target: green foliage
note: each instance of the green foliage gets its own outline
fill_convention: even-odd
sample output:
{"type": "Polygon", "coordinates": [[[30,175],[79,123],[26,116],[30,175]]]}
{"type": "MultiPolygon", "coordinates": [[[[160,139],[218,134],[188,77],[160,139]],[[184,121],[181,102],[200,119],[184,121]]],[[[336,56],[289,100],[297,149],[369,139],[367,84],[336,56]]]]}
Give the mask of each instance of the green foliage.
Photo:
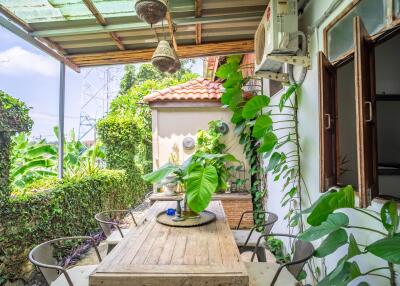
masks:
{"type": "Polygon", "coordinates": [[[209,204],[212,198],[212,194],[219,190],[227,187],[226,177],[226,173],[220,170],[226,167],[226,163],[231,162],[238,162],[236,158],[230,154],[209,154],[198,151],[180,166],[176,166],[171,164],[167,164],[152,172],[143,176],[143,179],[149,182],[156,184],[161,183],[169,175],[174,174],[177,182],[179,182],[184,188],[188,205],[193,210],[197,212],[203,211],[209,204]]]}
{"type": "Polygon", "coordinates": [[[302,213],[309,214],[307,221],[311,222],[312,226],[299,235],[299,239],[307,241],[313,241],[325,237],[323,241],[313,255],[321,258],[329,255],[335,252],[341,246],[348,244],[348,252],[338,263],[335,269],[326,276],[318,285],[332,285],[345,286],[357,277],[371,275],[375,275],[375,271],[384,269],[388,269],[391,273],[390,277],[386,277],[393,283],[395,278],[393,264],[400,264],[400,233],[396,233],[399,223],[399,218],[396,203],[392,201],[385,204],[381,209],[380,214],[362,209],[356,208],[354,202],[354,190],[350,185],[337,191],[332,191],[324,195],[318,200],[307,210],[302,213]],[[386,233],[364,226],[350,225],[348,216],[341,212],[337,212],[342,209],[352,209],[365,215],[381,223],[382,227],[388,232],[386,233]],[[387,261],[389,267],[382,267],[373,269],[364,273],[361,272],[356,262],[349,262],[353,257],[366,254],[371,254],[381,258],[387,261]],[[360,250],[359,245],[352,234],[348,237],[346,229],[358,229],[363,232],[379,234],[382,238],[366,246],[362,246],[365,250],[360,250]]]}
{"type": "Polygon", "coordinates": [[[200,152],[214,154],[224,153],[226,147],[225,144],[221,143],[221,140],[224,135],[219,131],[220,126],[224,123],[220,120],[217,120],[208,122],[209,130],[198,130],[197,135],[196,150],[200,152]]]}
{"type": "Polygon", "coordinates": [[[10,154],[13,143],[11,137],[18,132],[26,132],[31,130],[33,123],[29,116],[29,108],[22,102],[8,95],[4,92],[0,90],[0,208],[4,207],[4,204],[6,204],[10,194],[10,187],[9,174],[11,166],[11,161],[10,154]]]}
{"type": "Polygon", "coordinates": [[[218,180],[218,175],[217,171],[215,167],[211,165],[204,165],[196,163],[189,167],[187,182],[186,199],[189,206],[192,210],[198,213],[202,211],[207,207],[211,200],[214,193],[217,189],[219,183],[218,180]]]}
{"type": "Polygon", "coordinates": [[[37,182],[27,188],[13,194],[7,207],[0,209],[0,228],[2,232],[0,239],[0,276],[9,279],[28,278],[32,267],[27,258],[28,253],[32,247],[44,241],[59,237],[91,234],[100,228],[94,219],[94,215],[98,212],[109,209],[123,209],[128,208],[140,201],[144,194],[140,188],[132,189],[127,183],[125,172],[121,171],[102,170],[84,177],[66,179],[62,181],[57,181],[53,179],[37,182]]]}
{"type": "Polygon", "coordinates": [[[286,263],[290,261],[290,255],[284,253],[284,244],[282,240],[273,237],[269,237],[266,242],[267,247],[275,257],[277,262],[277,263],[281,264],[286,263]]]}

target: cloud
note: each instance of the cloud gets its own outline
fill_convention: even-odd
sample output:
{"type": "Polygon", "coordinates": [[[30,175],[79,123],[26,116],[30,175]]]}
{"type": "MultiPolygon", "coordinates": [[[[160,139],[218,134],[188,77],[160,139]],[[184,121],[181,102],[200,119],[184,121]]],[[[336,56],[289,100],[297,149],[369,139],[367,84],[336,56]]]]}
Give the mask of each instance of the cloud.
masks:
{"type": "Polygon", "coordinates": [[[37,54],[24,49],[18,46],[0,52],[0,74],[7,75],[20,76],[22,77],[27,75],[38,74],[49,77],[54,77],[58,76],[58,63],[54,60],[48,56],[37,54]]]}

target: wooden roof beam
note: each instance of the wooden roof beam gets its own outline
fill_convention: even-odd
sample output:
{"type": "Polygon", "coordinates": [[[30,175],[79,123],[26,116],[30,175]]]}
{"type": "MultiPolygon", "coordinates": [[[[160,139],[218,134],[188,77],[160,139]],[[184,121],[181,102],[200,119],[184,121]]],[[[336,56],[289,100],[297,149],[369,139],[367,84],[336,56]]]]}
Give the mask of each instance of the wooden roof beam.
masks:
{"type": "MultiPolygon", "coordinates": [[[[47,37],[57,37],[90,34],[114,32],[139,30],[148,29],[149,25],[147,23],[139,22],[138,23],[110,24],[106,26],[101,26],[79,27],[55,29],[38,31],[32,32],[32,36],[47,37]]],[[[210,16],[198,18],[190,18],[174,19],[174,23],[178,26],[186,26],[198,24],[202,24],[221,23],[243,21],[255,20],[259,20],[262,18],[264,11],[253,11],[251,12],[244,12],[240,14],[221,16],[210,16]]],[[[161,24],[157,24],[152,26],[155,28],[161,28],[161,24]]]]}
{"type": "MultiPolygon", "coordinates": [[[[195,27],[196,40],[196,44],[199,45],[202,43],[202,28],[201,24],[196,24],[195,27]]],[[[198,18],[202,17],[202,0],[195,0],[195,18],[198,18]]]]}
{"type": "MultiPolygon", "coordinates": [[[[91,0],[83,0],[84,3],[96,19],[96,20],[100,25],[104,27],[108,25],[107,21],[106,20],[98,10],[91,0]]],[[[109,34],[111,38],[115,43],[120,50],[126,50],[126,49],[123,43],[116,33],[117,32],[109,32],[109,34]]]]}
{"type": "Polygon", "coordinates": [[[80,68],[77,65],[67,58],[38,39],[33,37],[24,30],[20,28],[22,26],[15,24],[7,19],[7,17],[3,17],[0,12],[0,26],[2,26],[17,36],[21,38],[54,58],[59,61],[62,62],[76,72],[80,72],[80,68]]]}
{"type": "MultiPolygon", "coordinates": [[[[81,67],[92,66],[111,65],[115,64],[138,63],[146,62],[150,61],[154,51],[154,49],[145,49],[141,50],[133,50],[110,52],[81,55],[74,55],[67,57],[74,63],[81,67]]],[[[245,54],[254,52],[254,40],[245,40],[243,41],[235,41],[215,43],[209,43],[198,45],[184,45],[179,47],[178,54],[179,58],[186,58],[201,57],[236,54],[245,54]]]]}

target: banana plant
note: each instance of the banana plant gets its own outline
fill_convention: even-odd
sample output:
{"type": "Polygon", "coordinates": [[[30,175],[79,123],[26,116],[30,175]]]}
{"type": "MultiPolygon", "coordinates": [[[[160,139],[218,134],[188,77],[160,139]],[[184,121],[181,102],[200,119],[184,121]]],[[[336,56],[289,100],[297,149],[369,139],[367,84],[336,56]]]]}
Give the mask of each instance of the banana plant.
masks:
{"type": "MultiPolygon", "coordinates": [[[[365,209],[355,207],[355,194],[352,186],[347,186],[338,191],[332,190],[324,195],[308,209],[304,211],[300,215],[308,214],[307,223],[312,226],[299,235],[299,239],[310,242],[321,239],[323,240],[319,247],[315,251],[314,256],[320,258],[325,257],[333,253],[342,246],[347,245],[348,249],[346,255],[339,260],[335,269],[326,276],[318,285],[323,286],[333,285],[344,286],[357,278],[367,276],[375,276],[387,279],[389,285],[396,285],[396,274],[394,268],[394,264],[400,264],[400,233],[398,230],[400,218],[397,209],[397,205],[394,201],[390,201],[384,204],[379,213],[365,209]],[[378,267],[362,273],[357,263],[353,258],[357,256],[365,255],[369,254],[380,258],[386,261],[387,266],[378,267]],[[384,231],[366,226],[360,226],[352,223],[349,218],[345,213],[338,211],[343,209],[352,209],[380,224],[384,231]],[[367,235],[375,234],[380,237],[378,240],[367,245],[359,244],[353,235],[347,232],[354,229],[360,231],[367,235]],[[388,271],[389,276],[383,275],[381,271],[388,271]]],[[[358,285],[368,285],[366,281],[358,285]]]]}
{"type": "Polygon", "coordinates": [[[192,210],[198,213],[206,209],[210,202],[214,193],[227,185],[226,180],[226,173],[223,171],[221,166],[225,166],[225,163],[230,162],[239,162],[232,154],[209,154],[207,153],[197,152],[193,155],[180,166],[178,166],[168,163],[164,165],[154,172],[144,175],[143,179],[148,182],[155,184],[159,184],[168,176],[174,174],[177,182],[184,186],[187,203],[192,210]]]}
{"type": "Polygon", "coordinates": [[[16,187],[23,187],[39,179],[46,177],[53,177],[57,175],[53,167],[57,165],[57,150],[53,145],[47,144],[44,140],[34,143],[29,142],[29,134],[25,133],[21,133],[16,136],[13,139],[14,146],[11,155],[11,166],[10,177],[12,184],[16,187]]]}

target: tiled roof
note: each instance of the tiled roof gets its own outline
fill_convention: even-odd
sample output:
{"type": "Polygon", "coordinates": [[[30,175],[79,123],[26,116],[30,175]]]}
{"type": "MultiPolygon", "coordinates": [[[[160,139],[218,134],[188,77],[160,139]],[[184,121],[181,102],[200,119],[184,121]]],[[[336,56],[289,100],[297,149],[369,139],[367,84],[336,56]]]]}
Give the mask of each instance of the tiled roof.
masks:
{"type": "Polygon", "coordinates": [[[194,80],[158,91],[144,97],[145,102],[172,101],[219,101],[221,97],[222,93],[221,91],[222,83],[210,81],[202,78],[199,78],[194,80]]]}

